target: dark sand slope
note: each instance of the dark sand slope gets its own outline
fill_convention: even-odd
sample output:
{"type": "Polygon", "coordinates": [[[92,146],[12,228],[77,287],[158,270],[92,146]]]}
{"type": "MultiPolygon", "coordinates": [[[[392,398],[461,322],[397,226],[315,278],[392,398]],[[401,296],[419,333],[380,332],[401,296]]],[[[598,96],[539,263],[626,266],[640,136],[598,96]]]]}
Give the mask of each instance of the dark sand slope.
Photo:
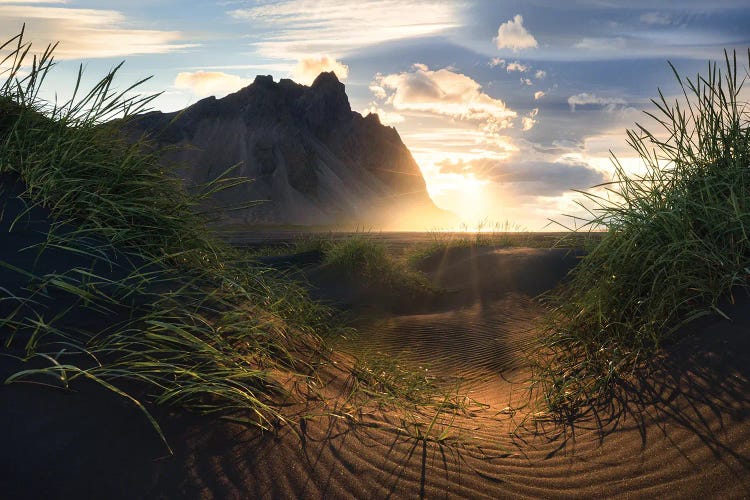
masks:
{"type": "MultiPolygon", "coordinates": [[[[576,260],[562,250],[518,250],[454,251],[425,267],[425,271],[454,294],[422,311],[397,314],[362,326],[366,331],[348,349],[372,348],[419,362],[430,361],[436,375],[464,376],[473,397],[487,405],[470,407],[467,415],[438,417],[437,430],[448,422],[454,425],[445,441],[415,440],[403,431],[404,423],[398,414],[374,408],[364,411],[363,424],[353,425],[344,417],[319,417],[300,425],[302,440],[288,429],[263,436],[238,424],[154,409],[176,454],[170,457],[138,409],[96,385],[78,384],[71,393],[31,384],[13,384],[0,387],[0,496],[6,498],[347,498],[431,498],[578,497],[589,496],[688,497],[702,496],[741,497],[750,495],[750,304],[743,298],[729,313],[735,321],[705,320],[691,337],[667,348],[656,373],[646,374],[631,387],[616,412],[569,427],[559,427],[532,413],[523,386],[529,374],[520,352],[534,335],[533,320],[542,312],[530,297],[554,285],[576,260]]],[[[332,367],[327,376],[328,407],[313,401],[308,408],[289,408],[291,417],[334,408],[346,393],[346,375],[332,367]]],[[[0,355],[0,376],[22,368],[17,361],[0,355]]],[[[32,231],[4,239],[23,249],[23,239],[37,234],[32,231]]],[[[1,283],[8,283],[6,271],[0,271],[1,283]]],[[[342,354],[340,364],[352,362],[342,354]]]]}
{"type": "MultiPolygon", "coordinates": [[[[125,278],[136,270],[157,272],[153,267],[145,268],[145,263],[132,255],[116,254],[111,246],[104,245],[98,249],[110,260],[107,266],[100,259],[94,259],[84,254],[60,249],[55,246],[60,241],[50,236],[51,231],[58,237],[71,233],[75,228],[51,220],[49,211],[39,206],[29,204],[20,195],[25,191],[25,187],[15,174],[1,174],[0,179],[0,300],[0,318],[6,318],[10,312],[18,308],[19,299],[27,299],[33,295],[33,299],[40,309],[49,311],[52,318],[56,312],[67,311],[58,320],[58,325],[65,326],[73,325],[81,329],[91,327],[96,330],[101,328],[102,322],[111,322],[131,314],[133,308],[149,299],[135,294],[118,306],[111,305],[107,313],[99,312],[81,306],[79,298],[60,289],[46,290],[42,293],[35,293],[30,286],[36,278],[50,274],[66,275],[78,268],[113,280],[125,278]]],[[[5,332],[0,331],[0,338],[5,338],[5,332]]],[[[88,244],[97,243],[88,237],[88,244]]]]}

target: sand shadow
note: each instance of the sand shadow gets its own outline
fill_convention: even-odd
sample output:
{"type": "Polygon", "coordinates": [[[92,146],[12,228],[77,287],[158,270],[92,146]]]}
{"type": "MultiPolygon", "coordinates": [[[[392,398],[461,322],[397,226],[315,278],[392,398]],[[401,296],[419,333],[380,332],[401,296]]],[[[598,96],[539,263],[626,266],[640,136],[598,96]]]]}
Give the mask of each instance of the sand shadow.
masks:
{"type": "Polygon", "coordinates": [[[750,396],[750,335],[750,300],[744,295],[733,306],[725,305],[722,310],[730,314],[731,321],[717,316],[700,320],[679,332],[674,341],[664,346],[661,353],[646,363],[629,378],[617,382],[611,394],[612,398],[593,407],[583,416],[573,420],[541,423],[531,426],[531,430],[556,445],[549,453],[550,458],[559,454],[576,454],[576,438],[582,435],[596,435],[602,451],[620,445],[624,434],[633,436],[640,446],[632,452],[650,453],[669,448],[693,468],[721,464],[728,480],[734,480],[748,495],[750,488],[747,479],[750,475],[750,396]],[[704,451],[709,453],[713,460],[707,461],[704,451]]]}

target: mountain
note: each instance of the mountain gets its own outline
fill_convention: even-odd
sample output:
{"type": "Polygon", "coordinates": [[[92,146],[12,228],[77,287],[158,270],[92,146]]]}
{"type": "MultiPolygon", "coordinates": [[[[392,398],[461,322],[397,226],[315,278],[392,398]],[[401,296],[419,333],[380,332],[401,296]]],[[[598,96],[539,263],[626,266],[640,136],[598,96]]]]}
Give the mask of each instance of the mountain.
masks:
{"type": "Polygon", "coordinates": [[[331,72],[320,74],[309,88],[285,78],[275,83],[271,76],[258,76],[252,84],[221,99],[209,97],[179,112],[172,113],[152,112],[140,115],[130,125],[134,134],[145,133],[160,146],[178,145],[165,153],[165,161],[176,161],[185,166],[180,172],[189,186],[201,184],[214,179],[233,165],[240,164],[230,175],[251,178],[253,182],[221,192],[215,197],[221,205],[239,206],[254,200],[268,200],[253,207],[227,212],[227,221],[252,224],[349,225],[356,224],[385,229],[423,229],[451,224],[453,215],[436,207],[428,195],[421,171],[395,129],[381,124],[377,115],[371,113],[365,117],[351,109],[343,84],[331,72]]]}

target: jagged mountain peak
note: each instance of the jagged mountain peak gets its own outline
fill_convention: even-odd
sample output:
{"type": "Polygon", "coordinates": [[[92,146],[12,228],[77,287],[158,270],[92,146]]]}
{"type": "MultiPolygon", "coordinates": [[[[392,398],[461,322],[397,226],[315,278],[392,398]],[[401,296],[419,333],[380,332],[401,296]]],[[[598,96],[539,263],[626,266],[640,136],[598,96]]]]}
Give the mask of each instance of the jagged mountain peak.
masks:
{"type": "Polygon", "coordinates": [[[383,126],[374,114],[365,118],[352,110],[344,86],[332,71],[320,74],[310,86],[300,85],[286,78],[274,83],[272,76],[258,76],[251,85],[221,99],[211,98],[201,100],[180,114],[155,112],[143,115],[133,122],[134,131],[150,133],[159,143],[192,147],[171,149],[166,160],[182,162],[185,166],[182,173],[189,185],[211,181],[230,166],[241,164],[233,174],[254,179],[252,183],[218,194],[222,205],[244,205],[251,200],[268,200],[258,206],[231,213],[228,217],[256,224],[304,224],[327,225],[354,223],[383,227],[404,227],[404,218],[414,219],[417,212],[435,222],[425,222],[426,227],[445,224],[447,213],[437,208],[430,199],[420,170],[395,129],[383,126]]]}
{"type": "Polygon", "coordinates": [[[341,83],[333,70],[328,72],[322,72],[317,76],[313,82],[310,87],[319,91],[329,89],[333,89],[336,91],[345,92],[345,87],[343,83],[341,83]]]}

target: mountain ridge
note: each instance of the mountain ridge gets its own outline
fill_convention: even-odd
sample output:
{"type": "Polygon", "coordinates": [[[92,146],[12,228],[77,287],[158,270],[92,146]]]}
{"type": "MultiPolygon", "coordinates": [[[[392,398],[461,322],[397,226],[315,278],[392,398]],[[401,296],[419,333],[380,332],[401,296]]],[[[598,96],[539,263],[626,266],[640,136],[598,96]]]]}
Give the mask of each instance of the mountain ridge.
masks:
{"type": "Polygon", "coordinates": [[[437,207],[430,199],[422,173],[395,128],[382,125],[376,114],[363,115],[352,110],[344,86],[332,72],[320,74],[309,87],[284,78],[275,83],[271,76],[257,76],[252,84],[223,98],[207,97],[179,112],[165,113],[156,111],[137,116],[129,126],[130,134],[146,134],[158,145],[178,146],[165,153],[165,161],[175,161],[184,166],[179,172],[189,186],[210,182],[233,165],[239,164],[232,175],[250,178],[254,182],[229,189],[215,196],[221,205],[242,206],[253,200],[268,200],[258,205],[224,214],[227,221],[261,225],[365,225],[388,229],[424,229],[452,222],[452,214],[437,207]]]}

